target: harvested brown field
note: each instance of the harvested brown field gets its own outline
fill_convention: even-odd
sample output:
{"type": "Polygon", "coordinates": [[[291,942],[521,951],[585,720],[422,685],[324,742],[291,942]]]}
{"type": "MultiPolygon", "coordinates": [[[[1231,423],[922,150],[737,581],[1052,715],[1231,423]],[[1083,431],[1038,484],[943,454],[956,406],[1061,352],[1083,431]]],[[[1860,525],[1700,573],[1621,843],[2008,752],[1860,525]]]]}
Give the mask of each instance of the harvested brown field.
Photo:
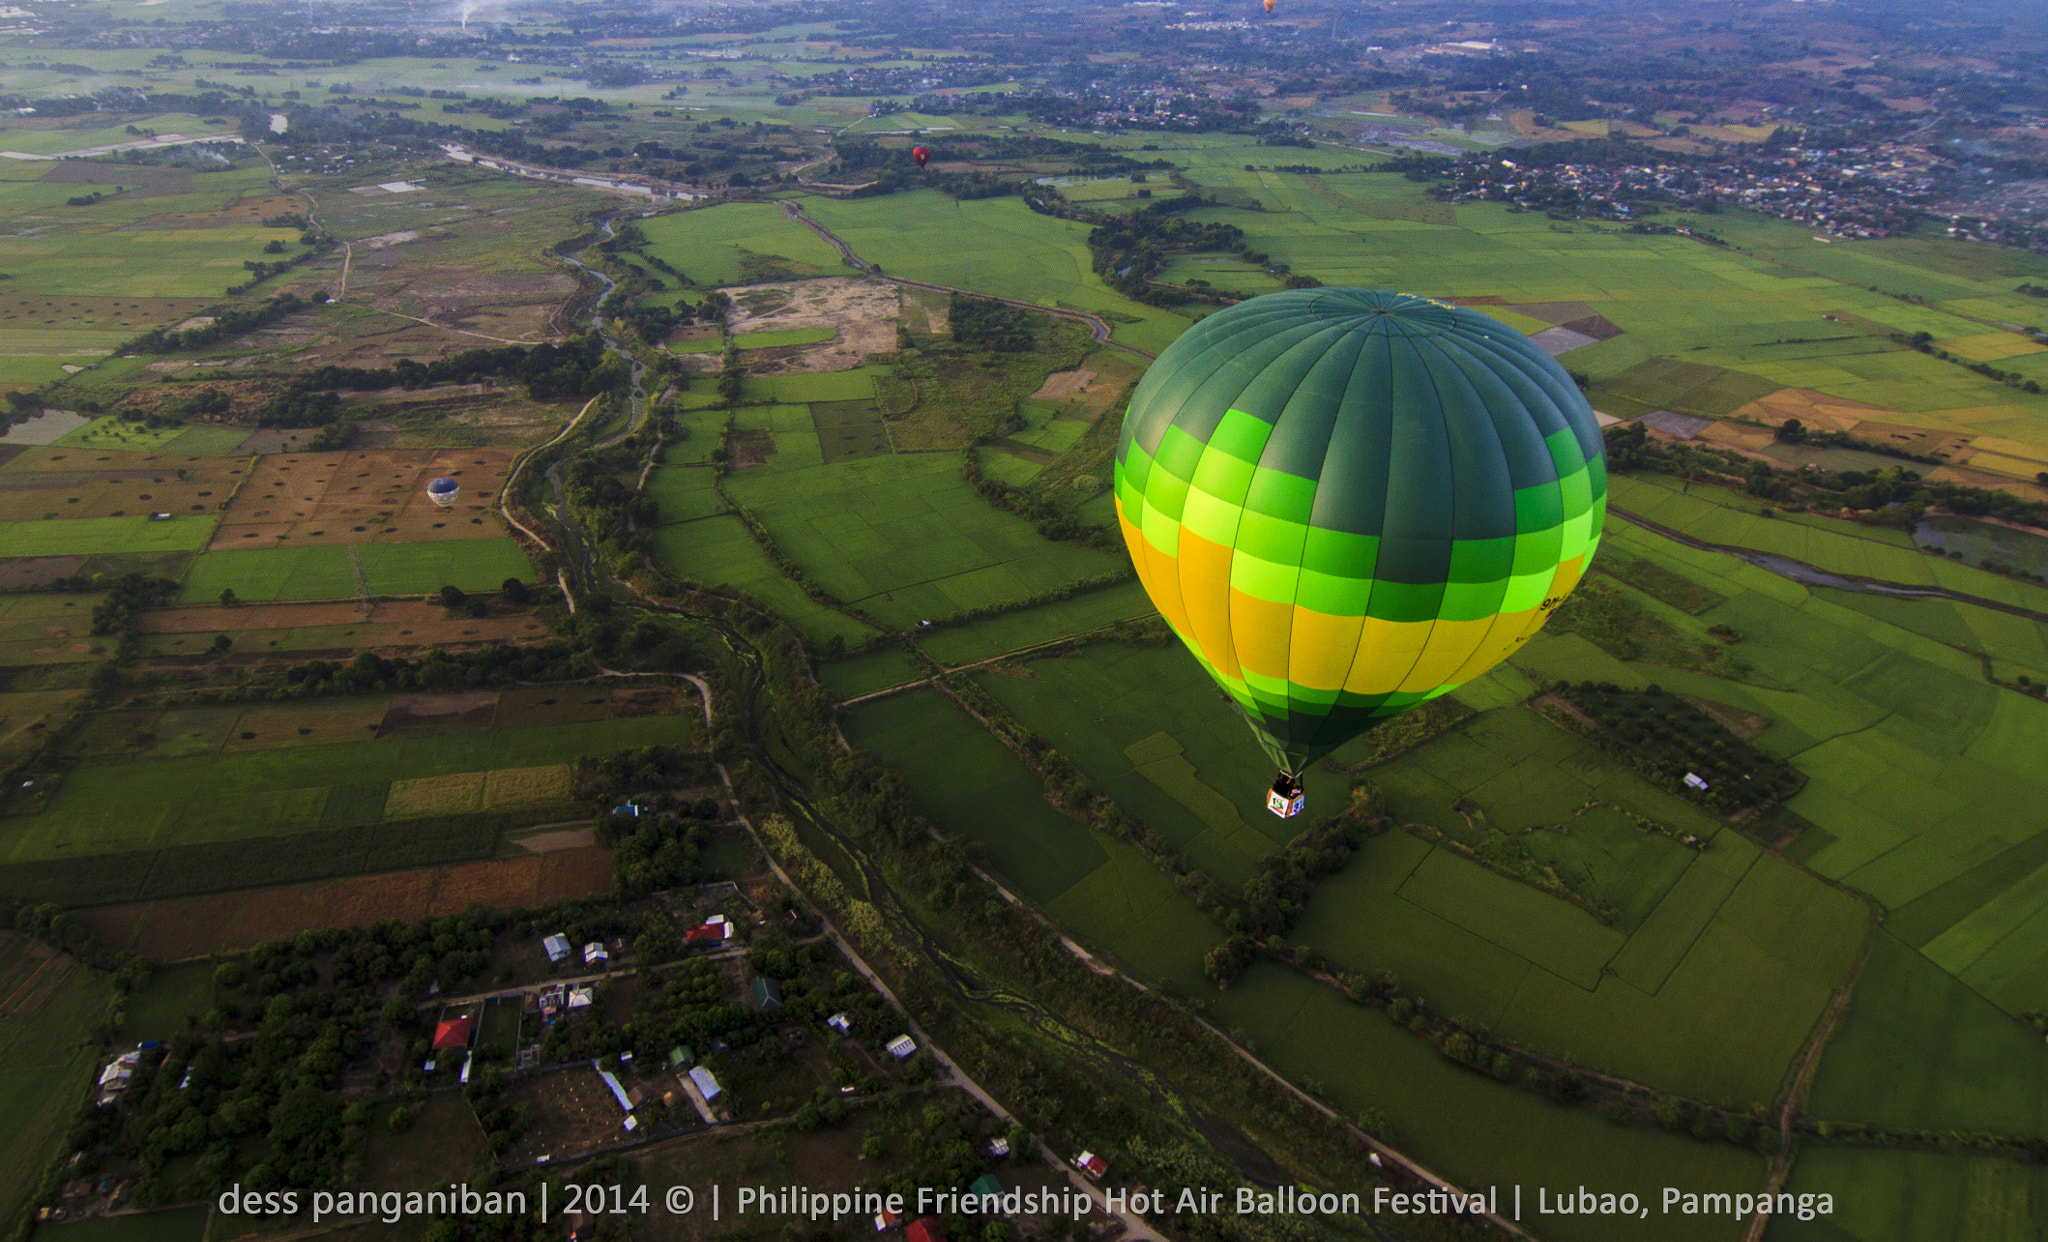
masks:
{"type": "Polygon", "coordinates": [[[492,724],[498,696],[494,690],[443,694],[421,693],[394,696],[379,729],[379,736],[386,736],[411,729],[447,727],[469,728],[486,727],[492,724]]]}
{"type": "Polygon", "coordinates": [[[506,532],[492,505],[515,454],[505,450],[460,448],[429,451],[379,450],[316,454],[288,453],[263,456],[225,514],[210,546],[212,550],[293,545],[416,542],[501,536],[506,532]],[[428,481],[441,476],[454,478],[462,488],[452,509],[444,511],[425,494],[428,481]]]}
{"type": "Polygon", "coordinates": [[[306,705],[267,705],[246,711],[236,722],[221,750],[225,753],[267,750],[294,746],[361,741],[372,736],[386,710],[383,703],[373,700],[347,707],[322,709],[306,705]]]}
{"type": "Polygon", "coordinates": [[[1091,422],[1098,420],[1123,394],[1140,373],[1139,368],[1129,359],[1110,351],[1103,351],[1087,357],[1079,368],[1049,374],[1038,390],[1030,395],[1034,399],[1061,403],[1070,407],[1062,412],[1062,416],[1078,418],[1091,422]]]}
{"type": "Polygon", "coordinates": [[[533,907],[610,891],[610,851],[594,847],[297,885],[102,908],[81,913],[81,918],[107,943],[162,960],[177,960],[245,949],[261,942],[286,940],[305,928],[367,925],[385,917],[410,922],[459,914],[475,903],[498,909],[533,907]]]}
{"type": "Polygon", "coordinates": [[[204,458],[175,454],[104,451],[54,446],[35,446],[0,465],[0,521],[30,521],[48,518],[137,517],[162,511],[182,516],[221,510],[251,467],[250,458],[204,458]]]}
{"type": "Polygon", "coordinates": [[[211,303],[204,299],[137,297],[46,296],[24,291],[0,292],[0,325],[18,328],[56,327],[113,331],[131,329],[142,331],[162,324],[175,323],[205,310],[211,303]]]}
{"type": "Polygon", "coordinates": [[[81,556],[62,557],[32,557],[0,558],[0,591],[15,591],[44,586],[59,578],[67,578],[78,571],[88,558],[81,556]]]}
{"type": "MultiPolygon", "coordinates": [[[[115,231],[136,231],[228,227],[246,227],[267,217],[286,216],[305,211],[305,200],[293,195],[260,195],[244,197],[218,211],[160,213],[121,227],[115,231]]],[[[288,242],[297,236],[296,230],[279,229],[278,236],[288,242]]]]}
{"type": "MultiPolygon", "coordinates": [[[[628,689],[615,689],[610,692],[608,718],[617,719],[677,714],[684,709],[685,696],[680,688],[671,686],[628,689]]],[[[690,698],[693,702],[696,696],[692,694],[690,698]]]]}
{"type": "Polygon", "coordinates": [[[1808,427],[1819,430],[1852,432],[1865,420],[1897,417],[1898,411],[1805,389],[1784,388],[1737,408],[1730,417],[1751,420],[1776,426],[1791,418],[1797,418],[1808,427]]]}
{"type": "Polygon", "coordinates": [[[773,432],[763,429],[739,429],[730,433],[728,438],[732,461],[732,469],[736,470],[764,465],[768,456],[776,452],[773,432]]]}
{"type": "Polygon", "coordinates": [[[492,724],[499,728],[516,728],[570,724],[606,719],[611,716],[611,692],[601,688],[575,685],[513,687],[500,692],[492,724]]]}
{"type": "Polygon", "coordinates": [[[0,956],[5,965],[0,967],[0,1020],[20,1021],[31,1017],[70,975],[77,965],[74,959],[41,942],[9,935],[0,956]]]}
{"type": "Polygon", "coordinates": [[[167,639],[147,646],[163,655],[205,651],[216,633],[236,636],[235,652],[244,653],[271,648],[293,651],[347,649],[389,651],[439,646],[453,649],[489,642],[541,641],[548,633],[530,613],[521,612],[477,618],[451,615],[441,604],[414,600],[380,600],[367,617],[354,602],[247,604],[230,607],[211,605],[152,610],[137,618],[137,631],[167,639]]]}

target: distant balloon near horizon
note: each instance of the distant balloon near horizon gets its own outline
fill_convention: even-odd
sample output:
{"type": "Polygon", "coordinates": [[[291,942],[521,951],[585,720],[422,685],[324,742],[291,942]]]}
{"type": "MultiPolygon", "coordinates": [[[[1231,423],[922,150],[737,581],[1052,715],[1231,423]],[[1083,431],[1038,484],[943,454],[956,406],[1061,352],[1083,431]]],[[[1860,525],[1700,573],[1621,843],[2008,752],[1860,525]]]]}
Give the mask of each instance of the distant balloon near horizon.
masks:
{"type": "Polygon", "coordinates": [[[1263,6],[1265,11],[1269,14],[1275,11],[1276,4],[1276,0],[1263,0],[1263,6]]]}
{"type": "Polygon", "coordinates": [[[443,509],[451,509],[454,503],[459,490],[459,485],[453,478],[440,477],[431,481],[426,488],[430,499],[443,509]]]}
{"type": "Polygon", "coordinates": [[[1115,464],[1115,503],[1123,536],[1145,590],[1178,636],[1243,713],[1288,786],[1311,763],[1370,727],[1481,676],[1526,643],[1581,579],[1600,541],[1607,491],[1603,434],[1571,375],[1518,331],[1475,311],[1408,294],[1353,288],[1316,288],[1261,295],[1205,318],[1180,336],[1147,372],[1131,400],[1115,464]]]}
{"type": "Polygon", "coordinates": [[[922,145],[915,145],[911,150],[912,157],[921,171],[925,167],[931,155],[930,147],[922,145]]]}

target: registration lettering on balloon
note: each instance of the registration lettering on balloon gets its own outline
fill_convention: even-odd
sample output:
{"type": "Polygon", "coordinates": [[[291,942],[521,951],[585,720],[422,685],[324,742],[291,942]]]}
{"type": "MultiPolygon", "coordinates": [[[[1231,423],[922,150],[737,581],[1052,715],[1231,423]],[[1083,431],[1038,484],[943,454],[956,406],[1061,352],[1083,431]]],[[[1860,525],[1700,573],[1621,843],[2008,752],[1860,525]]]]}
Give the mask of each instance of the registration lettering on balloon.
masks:
{"type": "MultiPolygon", "coordinates": [[[[1584,575],[1602,534],[1607,488],[1603,439],[1593,413],[1566,370],[1524,337],[1483,314],[1436,300],[1376,290],[1319,288],[1258,296],[1204,319],[1177,339],[1144,376],[1130,403],[1115,464],[1115,502],[1122,533],[1144,588],[1181,640],[1240,710],[1289,785],[1314,761],[1363,731],[1486,673],[1534,634],[1584,575]]],[[[1300,798],[1270,798],[1276,813],[1299,814],[1300,798]]]]}

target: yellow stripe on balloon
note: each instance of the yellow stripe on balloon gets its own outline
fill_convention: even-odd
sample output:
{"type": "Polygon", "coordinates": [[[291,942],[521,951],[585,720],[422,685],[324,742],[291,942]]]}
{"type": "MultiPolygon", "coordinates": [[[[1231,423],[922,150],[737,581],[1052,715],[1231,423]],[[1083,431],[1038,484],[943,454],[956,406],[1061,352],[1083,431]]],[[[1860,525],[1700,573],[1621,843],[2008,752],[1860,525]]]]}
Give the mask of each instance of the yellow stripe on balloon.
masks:
{"type": "Polygon", "coordinates": [[[1289,638],[1293,609],[1292,604],[1274,603],[1233,588],[1230,592],[1231,636],[1235,653],[1248,677],[1254,675],[1283,685],[1289,678],[1289,638]]]}
{"type": "Polygon", "coordinates": [[[1181,530],[1179,564],[1180,593],[1187,609],[1189,629],[1211,664],[1232,679],[1241,676],[1231,637],[1229,590],[1229,568],[1234,549],[1211,541],[1185,527],[1181,530]]]}
{"type": "Polygon", "coordinates": [[[1308,689],[1330,692],[1341,690],[1347,679],[1365,620],[1362,616],[1336,616],[1297,606],[1293,610],[1288,658],[1289,677],[1294,683],[1308,689]]]}
{"type": "Polygon", "coordinates": [[[1397,622],[1368,617],[1364,621],[1358,646],[1343,688],[1346,692],[1364,695],[1384,695],[1396,692],[1427,643],[1435,621],[1397,622]]]}
{"type": "Polygon", "coordinates": [[[1485,639],[1491,627],[1491,617],[1468,620],[1439,619],[1435,623],[1419,658],[1398,687],[1402,693],[1423,693],[1433,690],[1451,680],[1455,674],[1469,659],[1471,654],[1485,639]]]}

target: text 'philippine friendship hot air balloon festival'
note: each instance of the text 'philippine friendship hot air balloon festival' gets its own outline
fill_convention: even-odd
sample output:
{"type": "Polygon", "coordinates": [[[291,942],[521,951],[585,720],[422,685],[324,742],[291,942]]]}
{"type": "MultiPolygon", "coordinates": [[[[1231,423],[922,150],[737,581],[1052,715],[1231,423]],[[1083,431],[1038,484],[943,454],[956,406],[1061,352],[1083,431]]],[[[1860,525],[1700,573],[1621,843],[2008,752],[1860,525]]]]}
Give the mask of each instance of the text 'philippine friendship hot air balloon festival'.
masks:
{"type": "Polygon", "coordinates": [[[1583,576],[1600,538],[1606,502],[1604,444],[1596,418],[1567,371],[1518,332],[1479,313],[1434,300],[1384,291],[1326,288],[1265,294],[1207,317],[1177,339],[1148,371],[1131,400],[1115,464],[1115,501],[1124,537],[1145,590],[1179,637],[1250,721],[1259,741],[1283,772],[1268,805],[1284,816],[1301,810],[1298,776],[1307,765],[1368,728],[1485,673],[1527,641],[1583,576]]]}

